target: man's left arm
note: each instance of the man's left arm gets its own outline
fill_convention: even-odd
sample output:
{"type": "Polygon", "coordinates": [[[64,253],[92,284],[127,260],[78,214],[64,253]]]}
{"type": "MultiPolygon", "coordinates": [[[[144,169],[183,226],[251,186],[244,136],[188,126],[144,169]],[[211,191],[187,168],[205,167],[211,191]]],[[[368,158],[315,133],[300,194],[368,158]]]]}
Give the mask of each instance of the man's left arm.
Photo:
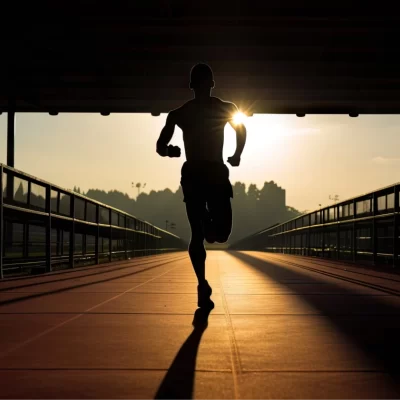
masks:
{"type": "Polygon", "coordinates": [[[234,124],[233,119],[234,115],[239,111],[235,104],[232,103],[231,112],[231,117],[229,120],[230,125],[232,126],[236,133],[236,150],[233,156],[228,158],[228,162],[233,166],[239,166],[242,152],[245,146],[247,135],[247,131],[245,125],[242,123],[234,124]]]}

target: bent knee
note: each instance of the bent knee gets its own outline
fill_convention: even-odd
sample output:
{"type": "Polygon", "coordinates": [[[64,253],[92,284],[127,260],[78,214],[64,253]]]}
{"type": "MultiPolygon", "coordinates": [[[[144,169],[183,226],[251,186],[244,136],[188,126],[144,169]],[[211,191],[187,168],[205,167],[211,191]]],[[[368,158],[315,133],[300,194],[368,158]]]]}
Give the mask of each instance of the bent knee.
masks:
{"type": "Polygon", "coordinates": [[[220,243],[224,243],[227,242],[231,233],[231,231],[227,232],[228,231],[224,232],[219,232],[216,236],[216,242],[220,243]]]}

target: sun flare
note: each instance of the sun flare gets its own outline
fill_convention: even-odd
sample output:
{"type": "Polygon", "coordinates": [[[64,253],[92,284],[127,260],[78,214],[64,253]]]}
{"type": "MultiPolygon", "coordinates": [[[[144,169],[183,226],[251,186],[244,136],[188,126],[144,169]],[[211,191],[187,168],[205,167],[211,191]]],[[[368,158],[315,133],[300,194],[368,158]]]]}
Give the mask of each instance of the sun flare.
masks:
{"type": "Polygon", "coordinates": [[[233,117],[233,121],[235,125],[242,124],[246,121],[247,117],[244,113],[240,112],[237,112],[233,117]]]}

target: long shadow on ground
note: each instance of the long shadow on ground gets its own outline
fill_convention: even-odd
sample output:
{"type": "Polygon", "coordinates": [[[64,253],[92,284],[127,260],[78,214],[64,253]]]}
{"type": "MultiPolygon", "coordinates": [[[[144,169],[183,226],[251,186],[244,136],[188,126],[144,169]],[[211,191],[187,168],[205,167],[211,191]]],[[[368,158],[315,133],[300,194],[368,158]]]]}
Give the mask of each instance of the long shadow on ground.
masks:
{"type": "Polygon", "coordinates": [[[400,308],[387,302],[388,295],[374,296],[374,303],[369,312],[364,314],[356,313],[349,313],[346,304],[350,303],[356,292],[337,283],[332,279],[327,283],[323,278],[313,277],[308,273],[306,274],[299,268],[275,264],[273,260],[261,259],[245,253],[229,251],[229,254],[238,259],[282,285],[286,285],[293,294],[300,296],[323,316],[331,321],[338,330],[345,334],[353,344],[374,361],[374,365],[380,367],[395,379],[399,377],[400,369],[400,308]],[[295,280],[306,281],[311,284],[325,284],[333,289],[340,287],[339,293],[323,296],[304,292],[299,284],[293,284],[295,280]],[[332,297],[337,304],[337,308],[325,300],[332,297]],[[279,280],[279,275],[284,276],[284,280],[279,280]],[[292,281],[292,285],[287,282],[292,281]]]}
{"type": "Polygon", "coordinates": [[[193,399],[193,393],[197,353],[201,338],[208,324],[208,317],[211,309],[206,309],[198,308],[195,313],[193,323],[194,329],[182,346],[174,359],[155,396],[155,399],[193,399]]]}

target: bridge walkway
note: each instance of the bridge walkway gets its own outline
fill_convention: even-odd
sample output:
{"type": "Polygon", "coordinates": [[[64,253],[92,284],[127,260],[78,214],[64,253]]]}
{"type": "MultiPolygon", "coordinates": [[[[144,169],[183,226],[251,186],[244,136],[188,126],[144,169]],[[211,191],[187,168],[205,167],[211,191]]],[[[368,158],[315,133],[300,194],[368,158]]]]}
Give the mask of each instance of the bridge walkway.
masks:
{"type": "Polygon", "coordinates": [[[0,282],[0,398],[391,398],[400,398],[400,317],[400,276],[318,259],[259,252],[237,252],[211,251],[207,260],[207,277],[214,290],[212,297],[215,305],[208,318],[208,324],[192,324],[197,306],[196,279],[186,252],[166,254],[18,279],[6,279],[0,282]]]}

